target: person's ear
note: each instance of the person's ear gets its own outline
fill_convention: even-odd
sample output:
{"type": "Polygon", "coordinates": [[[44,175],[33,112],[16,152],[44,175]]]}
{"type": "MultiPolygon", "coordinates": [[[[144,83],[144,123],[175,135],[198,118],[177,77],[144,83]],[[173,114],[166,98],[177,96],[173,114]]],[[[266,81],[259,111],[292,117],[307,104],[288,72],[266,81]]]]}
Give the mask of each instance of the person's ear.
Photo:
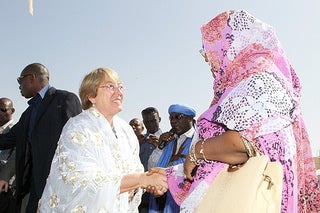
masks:
{"type": "Polygon", "coordinates": [[[95,103],[95,97],[93,97],[90,95],[87,97],[90,102],[94,105],[95,103]]]}
{"type": "Polygon", "coordinates": [[[13,108],[11,109],[12,115],[15,111],[15,108],[13,108]]]}

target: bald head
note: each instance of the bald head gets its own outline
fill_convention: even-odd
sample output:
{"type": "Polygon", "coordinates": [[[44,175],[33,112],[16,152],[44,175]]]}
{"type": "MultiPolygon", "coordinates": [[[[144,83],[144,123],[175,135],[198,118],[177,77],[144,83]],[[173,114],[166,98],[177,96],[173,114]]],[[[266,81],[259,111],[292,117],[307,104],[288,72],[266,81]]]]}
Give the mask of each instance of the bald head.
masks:
{"type": "Polygon", "coordinates": [[[0,126],[2,126],[8,122],[12,119],[12,116],[15,111],[14,107],[13,106],[13,102],[8,98],[2,97],[4,98],[0,98],[0,126]]]}
{"type": "Polygon", "coordinates": [[[25,67],[21,73],[19,78],[17,79],[19,84],[19,88],[22,96],[26,98],[30,98],[35,96],[39,91],[47,85],[49,84],[49,73],[47,68],[43,65],[39,63],[32,63],[25,67]]]}
{"type": "Polygon", "coordinates": [[[24,68],[21,74],[23,75],[27,73],[31,73],[35,74],[35,75],[41,84],[46,85],[49,83],[49,74],[48,70],[43,64],[37,63],[34,63],[30,64],[24,68]]]}
{"type": "Polygon", "coordinates": [[[3,104],[4,104],[8,107],[13,108],[13,101],[12,103],[11,99],[4,97],[2,98],[0,98],[0,103],[3,104]]]}

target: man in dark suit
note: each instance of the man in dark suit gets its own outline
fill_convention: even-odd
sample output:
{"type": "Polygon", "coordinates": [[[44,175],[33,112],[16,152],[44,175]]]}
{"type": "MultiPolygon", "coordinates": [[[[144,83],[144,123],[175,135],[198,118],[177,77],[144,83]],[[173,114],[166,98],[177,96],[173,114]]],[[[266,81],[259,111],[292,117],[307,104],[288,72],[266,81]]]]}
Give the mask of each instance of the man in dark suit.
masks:
{"type": "MultiPolygon", "coordinates": [[[[15,204],[14,194],[15,186],[15,180],[14,182],[15,174],[15,154],[16,156],[15,148],[10,148],[12,149],[0,150],[0,213],[9,213],[14,212],[15,204]]],[[[8,132],[13,125],[13,114],[15,111],[12,101],[8,98],[0,98],[0,134],[4,134],[8,132]]]]}
{"type": "Polygon", "coordinates": [[[74,94],[67,91],[55,89],[49,85],[49,73],[47,69],[44,65],[38,63],[34,63],[25,67],[18,78],[19,88],[22,96],[28,99],[31,98],[28,102],[29,106],[23,113],[18,121],[7,134],[0,135],[0,149],[4,149],[16,146],[16,183],[17,207],[20,208],[21,202],[26,193],[30,193],[29,199],[26,210],[27,213],[36,213],[38,201],[40,199],[49,173],[52,159],[57,146],[60,134],[64,125],[70,117],[73,117],[81,112],[81,105],[78,97],[74,94]]]}

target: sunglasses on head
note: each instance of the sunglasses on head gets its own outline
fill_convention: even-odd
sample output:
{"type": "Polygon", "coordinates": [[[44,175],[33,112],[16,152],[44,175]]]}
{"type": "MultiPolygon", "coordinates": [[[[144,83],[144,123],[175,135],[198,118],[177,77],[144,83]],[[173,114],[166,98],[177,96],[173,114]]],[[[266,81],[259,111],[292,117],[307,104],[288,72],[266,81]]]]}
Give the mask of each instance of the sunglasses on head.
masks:
{"type": "Polygon", "coordinates": [[[173,120],[174,119],[178,120],[182,119],[185,115],[180,113],[181,114],[177,114],[171,115],[169,116],[169,120],[173,120]]]}

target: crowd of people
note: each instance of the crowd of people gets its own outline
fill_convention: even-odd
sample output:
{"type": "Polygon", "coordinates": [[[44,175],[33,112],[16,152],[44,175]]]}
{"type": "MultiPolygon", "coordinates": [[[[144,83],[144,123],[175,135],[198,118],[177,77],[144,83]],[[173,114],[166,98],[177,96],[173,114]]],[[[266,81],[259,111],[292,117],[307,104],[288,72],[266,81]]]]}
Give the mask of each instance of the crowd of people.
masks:
{"type": "Polygon", "coordinates": [[[29,105],[16,123],[11,119],[14,112],[13,101],[8,98],[0,98],[0,212],[25,212],[29,213],[42,212],[143,212],[157,213],[194,212],[199,204],[206,191],[217,175],[225,166],[245,163],[248,159],[248,151],[242,140],[250,140],[260,152],[269,157],[270,161],[281,162],[284,174],[281,207],[281,212],[320,212],[320,190],[311,153],[310,144],[300,109],[300,82],[277,38],[273,28],[245,11],[236,11],[230,10],[220,14],[201,27],[202,43],[201,54],[209,65],[213,76],[214,96],[209,108],[198,117],[195,108],[185,103],[172,103],[168,108],[168,115],[171,129],[164,131],[160,128],[161,118],[156,107],[151,106],[141,110],[141,119],[136,114],[128,123],[117,115],[122,109],[124,94],[121,78],[116,71],[103,67],[95,69],[84,76],[79,89],[79,99],[75,93],[55,88],[49,84],[49,71],[43,64],[33,63],[26,66],[17,79],[21,95],[27,99],[29,105]]]}

